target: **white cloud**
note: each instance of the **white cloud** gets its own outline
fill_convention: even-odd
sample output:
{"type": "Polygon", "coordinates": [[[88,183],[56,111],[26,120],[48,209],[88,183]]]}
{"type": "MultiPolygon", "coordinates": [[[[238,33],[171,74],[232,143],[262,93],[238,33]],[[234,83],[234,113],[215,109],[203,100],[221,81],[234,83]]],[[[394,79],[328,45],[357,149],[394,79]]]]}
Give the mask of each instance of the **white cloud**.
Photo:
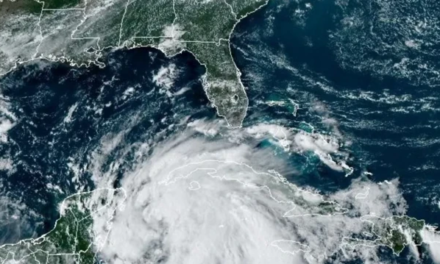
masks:
{"type": "Polygon", "coordinates": [[[333,136],[320,134],[315,132],[309,133],[301,130],[299,131],[293,131],[280,125],[270,124],[257,124],[259,125],[252,126],[246,129],[247,133],[258,138],[262,138],[270,136],[274,139],[276,143],[286,151],[307,152],[312,152],[325,164],[333,170],[341,171],[345,171],[349,174],[351,174],[352,170],[343,159],[335,160],[333,154],[341,154],[339,148],[339,143],[337,138],[333,136]]]}
{"type": "Polygon", "coordinates": [[[426,226],[422,231],[421,235],[423,240],[428,246],[430,254],[432,258],[435,263],[440,263],[440,233],[436,233],[434,230],[434,227],[430,226],[426,226]]]}
{"type": "Polygon", "coordinates": [[[185,32],[181,26],[177,24],[173,24],[164,28],[163,33],[162,31],[163,36],[160,43],[159,42],[158,48],[164,52],[165,54],[170,55],[180,52],[181,50],[185,48],[185,44],[181,39],[185,32]]]}
{"type": "MultiPolygon", "coordinates": [[[[398,181],[386,184],[356,181],[346,190],[342,190],[330,196],[323,196],[315,191],[302,189],[290,183],[281,175],[273,171],[261,170],[268,164],[281,164],[277,157],[266,153],[271,150],[256,149],[244,139],[266,131],[276,139],[292,137],[290,131],[271,126],[251,128],[247,130],[236,130],[226,135],[237,138],[231,141],[217,125],[204,121],[192,122],[187,130],[156,147],[148,160],[144,161],[133,172],[126,174],[120,183],[128,195],[125,211],[116,213],[111,231],[101,253],[108,263],[157,263],[160,259],[165,263],[266,263],[322,263],[332,255],[342,260],[357,257],[371,263],[378,259],[375,248],[365,247],[341,251],[341,244],[345,238],[370,230],[371,225],[362,219],[362,215],[375,215],[384,217],[405,211],[405,204],[397,188],[398,181]],[[201,127],[203,133],[196,132],[201,127]]],[[[310,142],[309,148],[330,152],[338,150],[331,142],[307,138],[310,142]]],[[[110,185],[109,176],[97,181],[97,186],[110,185]]]]}
{"type": "Polygon", "coordinates": [[[164,89],[167,90],[173,87],[175,79],[176,79],[178,72],[178,71],[175,64],[169,64],[168,66],[164,67],[163,66],[155,73],[153,73],[153,77],[152,79],[155,84],[164,89]]]}

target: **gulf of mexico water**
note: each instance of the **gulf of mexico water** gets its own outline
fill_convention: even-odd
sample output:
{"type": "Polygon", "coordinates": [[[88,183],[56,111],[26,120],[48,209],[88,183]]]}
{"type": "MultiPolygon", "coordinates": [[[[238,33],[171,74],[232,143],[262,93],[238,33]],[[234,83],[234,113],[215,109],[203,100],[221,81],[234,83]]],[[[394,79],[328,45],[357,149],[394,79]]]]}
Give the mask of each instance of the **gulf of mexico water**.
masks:
{"type": "MultiPolygon", "coordinates": [[[[303,187],[311,186],[325,193],[331,193],[348,187],[353,178],[365,177],[378,182],[398,178],[408,206],[408,214],[432,224],[440,224],[439,131],[440,106],[437,74],[440,70],[437,62],[435,13],[439,10],[434,2],[423,1],[418,4],[403,1],[396,5],[387,1],[270,1],[269,5],[242,21],[236,28],[232,38],[232,51],[250,100],[249,111],[243,125],[247,127],[262,123],[331,135],[339,139],[343,158],[353,170],[335,171],[327,166],[313,153],[286,153],[266,140],[257,147],[272,149],[298,170],[281,171],[290,181],[303,187]]],[[[93,177],[104,177],[109,170],[122,176],[136,165],[133,160],[151,154],[155,144],[183,128],[190,120],[203,118],[212,120],[217,118],[204,93],[200,79],[205,70],[188,52],[169,59],[155,49],[141,48],[112,52],[105,59],[106,67],[76,68],[60,63],[38,62],[20,67],[0,80],[4,113],[1,117],[12,125],[2,136],[0,151],[3,158],[0,172],[2,204],[5,220],[0,232],[1,243],[14,242],[23,238],[40,235],[51,229],[56,218],[58,202],[69,194],[94,188],[93,177]]]]}
{"type": "Polygon", "coordinates": [[[11,243],[27,237],[32,237],[49,232],[58,216],[58,203],[72,193],[94,189],[93,179],[109,170],[112,163],[120,161],[117,172],[121,176],[136,164],[129,162],[139,155],[135,150],[126,148],[136,142],[145,142],[153,144],[179,128],[180,123],[195,116],[214,117],[216,113],[209,105],[200,82],[200,77],[204,72],[203,67],[198,64],[190,54],[186,53],[169,60],[159,50],[149,49],[134,49],[114,52],[105,59],[106,67],[74,68],[61,63],[52,63],[41,61],[21,67],[1,79],[0,84],[4,106],[3,121],[11,124],[3,138],[0,150],[5,165],[0,172],[2,203],[4,223],[0,231],[1,243],[11,243]],[[97,163],[94,157],[105,155],[97,163]]]}

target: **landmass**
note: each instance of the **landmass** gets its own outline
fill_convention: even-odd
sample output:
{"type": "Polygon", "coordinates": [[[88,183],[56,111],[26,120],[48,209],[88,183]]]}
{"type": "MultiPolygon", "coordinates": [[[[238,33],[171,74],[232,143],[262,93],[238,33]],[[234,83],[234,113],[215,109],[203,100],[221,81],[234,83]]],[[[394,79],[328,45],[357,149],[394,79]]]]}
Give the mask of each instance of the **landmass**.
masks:
{"type": "Polygon", "coordinates": [[[240,80],[240,73],[233,60],[230,47],[230,37],[235,27],[240,20],[267,4],[268,0],[93,0],[89,1],[81,0],[2,0],[0,6],[0,77],[23,63],[38,59],[67,62],[75,66],[103,65],[100,59],[105,53],[117,48],[153,47],[159,49],[168,56],[173,56],[183,51],[189,51],[207,69],[202,81],[208,98],[216,108],[219,115],[225,118],[229,125],[235,127],[240,126],[246,114],[248,101],[244,87],[240,80]]]}
{"type": "MultiPolygon", "coordinates": [[[[231,54],[230,37],[235,27],[240,20],[267,4],[268,0],[75,0],[0,0],[0,76],[6,74],[22,63],[40,59],[65,62],[77,66],[103,65],[100,60],[106,53],[118,48],[153,47],[159,49],[168,56],[173,56],[184,51],[190,52],[207,69],[203,79],[203,84],[208,97],[219,113],[232,126],[240,126],[246,114],[248,99],[240,79],[240,73],[235,64],[231,54]]],[[[56,223],[53,230],[38,238],[22,240],[15,244],[0,245],[0,263],[99,263],[99,245],[96,238],[105,239],[101,234],[95,234],[94,216],[106,217],[105,225],[100,230],[109,231],[113,213],[118,207],[112,204],[114,196],[126,195],[119,189],[111,190],[105,189],[86,193],[76,194],[65,199],[60,209],[61,216],[56,223]]],[[[425,225],[424,221],[404,216],[397,216],[388,218],[371,217],[363,219],[372,225],[370,233],[360,237],[347,238],[344,242],[347,246],[376,246],[383,245],[392,249],[395,254],[400,254],[407,245],[411,243],[418,245],[422,243],[421,232],[425,225]]],[[[346,212],[335,203],[320,201],[310,215],[323,215],[342,214],[346,212]]],[[[277,241],[291,247],[296,243],[289,241],[277,241]]],[[[293,211],[283,217],[298,217],[293,211]]],[[[305,204],[305,200],[297,202],[305,204]]]]}
{"type": "Polygon", "coordinates": [[[343,246],[355,247],[358,246],[367,246],[372,247],[381,246],[385,246],[391,249],[395,255],[399,255],[404,250],[406,246],[411,244],[419,246],[423,243],[421,233],[425,226],[425,221],[407,216],[395,216],[386,218],[382,218],[373,216],[365,216],[362,221],[369,223],[371,226],[370,233],[364,233],[362,238],[346,238],[343,246]]]}
{"type": "Polygon", "coordinates": [[[420,233],[425,226],[425,220],[420,220],[406,216],[397,216],[389,218],[380,221],[374,226],[373,232],[381,238],[380,243],[391,248],[396,255],[400,254],[407,245],[412,243],[419,246],[423,242],[420,233]]]}
{"type": "Polygon", "coordinates": [[[99,262],[99,245],[104,243],[106,238],[106,234],[110,231],[112,218],[119,205],[114,204],[120,197],[125,198],[125,192],[121,189],[99,189],[92,192],[75,194],[65,199],[60,207],[60,217],[56,222],[54,228],[49,232],[35,239],[28,239],[22,240],[15,244],[8,244],[0,246],[0,263],[5,264],[11,263],[18,264],[32,264],[55,263],[61,264],[68,263],[95,264],[99,262]],[[102,220],[102,226],[96,226],[95,218],[102,220]]]}
{"type": "MultiPolygon", "coordinates": [[[[105,244],[112,225],[113,218],[117,210],[121,209],[127,195],[123,189],[99,189],[91,192],[81,193],[70,196],[63,201],[60,207],[60,217],[51,231],[35,239],[25,239],[13,244],[0,245],[0,264],[39,264],[46,263],[69,264],[88,264],[101,263],[100,252],[105,244]]],[[[370,247],[385,246],[390,248],[398,256],[408,244],[420,245],[424,242],[420,233],[425,227],[425,221],[405,216],[396,216],[385,218],[371,216],[360,217],[360,222],[370,223],[370,230],[361,233],[362,238],[353,236],[345,238],[342,242],[341,249],[348,247],[366,246],[370,247]]],[[[329,202],[319,199],[311,200],[299,199],[296,203],[310,208],[315,207],[310,213],[304,214],[294,208],[285,213],[283,217],[304,217],[329,216],[348,213],[335,202],[329,202]]],[[[307,246],[293,241],[272,241],[272,245],[277,247],[283,252],[308,252],[307,246]]]]}

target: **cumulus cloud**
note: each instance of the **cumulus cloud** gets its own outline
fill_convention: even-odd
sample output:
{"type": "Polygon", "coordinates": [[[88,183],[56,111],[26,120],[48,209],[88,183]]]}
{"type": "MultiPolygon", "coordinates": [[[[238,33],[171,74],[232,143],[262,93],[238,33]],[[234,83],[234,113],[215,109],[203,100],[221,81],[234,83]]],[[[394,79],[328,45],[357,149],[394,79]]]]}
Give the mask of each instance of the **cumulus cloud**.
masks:
{"type": "Polygon", "coordinates": [[[163,36],[160,43],[159,42],[158,48],[162,50],[165,54],[170,55],[180,52],[184,47],[185,49],[185,44],[181,39],[185,32],[181,26],[177,24],[173,24],[164,28],[163,33],[162,31],[163,36]]]}
{"type": "Polygon", "coordinates": [[[440,263],[440,233],[436,232],[435,231],[435,227],[430,226],[426,226],[422,232],[421,234],[424,242],[425,243],[429,246],[428,247],[429,251],[432,258],[435,263],[440,263]]]}
{"type": "MultiPolygon", "coordinates": [[[[371,224],[363,219],[365,215],[383,217],[405,212],[406,206],[398,190],[398,182],[379,184],[363,181],[356,181],[347,189],[325,196],[315,191],[301,188],[290,183],[281,175],[274,170],[264,170],[265,164],[282,164],[276,156],[264,154],[270,150],[256,149],[244,139],[250,135],[259,138],[271,137],[283,140],[294,139],[296,134],[273,126],[252,128],[229,133],[221,130],[217,125],[199,121],[191,123],[187,130],[156,146],[149,159],[142,161],[137,168],[121,180],[121,186],[128,195],[123,212],[117,211],[107,240],[102,245],[100,255],[107,263],[246,263],[323,263],[331,256],[340,260],[360,258],[366,262],[377,263],[376,247],[364,247],[353,250],[349,247],[343,248],[347,239],[370,230],[371,224]]],[[[306,144],[303,148],[319,149],[329,153],[337,150],[336,145],[317,139],[306,144]]],[[[112,177],[105,177],[95,183],[99,186],[111,185],[112,177]]]]}
{"type": "Polygon", "coordinates": [[[258,138],[265,137],[269,134],[275,142],[286,151],[293,151],[302,153],[306,152],[310,152],[316,155],[321,161],[323,163],[334,170],[341,171],[345,171],[348,175],[352,173],[352,168],[347,165],[344,159],[335,160],[335,156],[331,155],[347,156],[339,151],[340,144],[338,140],[335,136],[325,135],[315,132],[308,132],[301,130],[294,130],[286,128],[280,125],[270,124],[259,124],[245,129],[248,134],[253,135],[258,138]]]}
{"type": "Polygon", "coordinates": [[[173,87],[175,78],[177,77],[178,71],[175,64],[170,64],[166,67],[162,66],[155,74],[154,72],[153,77],[152,79],[154,83],[160,87],[165,89],[167,90],[173,87]]]}
{"type": "Polygon", "coordinates": [[[0,142],[4,143],[8,142],[8,137],[7,135],[9,130],[13,128],[16,124],[17,118],[10,110],[10,105],[9,101],[10,99],[5,97],[2,95],[0,95],[0,142]]]}

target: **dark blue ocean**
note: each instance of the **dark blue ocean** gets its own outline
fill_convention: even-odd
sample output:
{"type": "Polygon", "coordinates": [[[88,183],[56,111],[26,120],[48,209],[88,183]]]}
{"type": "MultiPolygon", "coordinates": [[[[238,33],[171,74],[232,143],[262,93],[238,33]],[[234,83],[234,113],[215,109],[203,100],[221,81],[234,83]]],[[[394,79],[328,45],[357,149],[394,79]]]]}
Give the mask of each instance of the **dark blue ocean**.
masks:
{"type": "MultiPolygon", "coordinates": [[[[421,18],[440,17],[440,4],[433,1],[402,1],[398,3],[391,1],[270,1],[268,5],[245,19],[236,27],[231,40],[233,56],[240,71],[250,102],[248,113],[243,125],[248,126],[262,122],[304,129],[308,125],[320,131],[340,134],[345,141],[341,148],[348,154],[347,163],[355,172],[346,177],[345,173],[334,171],[316,160],[312,162],[300,155],[289,156],[287,161],[303,169],[302,173],[283,171],[290,181],[301,186],[311,186],[325,193],[331,193],[347,187],[354,178],[366,177],[375,182],[398,179],[408,205],[408,215],[424,220],[433,225],[440,225],[440,76],[440,55],[434,39],[440,37],[440,33],[435,31],[436,25],[420,24],[421,18]],[[284,101],[284,105],[268,105],[269,101],[284,101]]],[[[73,175],[72,164],[81,164],[91,172],[93,164],[88,163],[105,135],[116,134],[125,129],[128,123],[136,125],[121,138],[123,142],[160,141],[172,133],[184,128],[179,125],[181,119],[217,118],[204,93],[201,78],[205,71],[187,51],[170,59],[152,48],[113,51],[103,59],[106,67],[75,68],[61,63],[39,62],[21,66],[0,80],[0,88],[10,111],[15,117],[14,126],[8,133],[8,142],[0,145],[0,155],[13,161],[13,171],[0,170],[1,195],[10,199],[1,209],[18,218],[14,221],[7,220],[0,229],[0,243],[13,242],[23,238],[40,235],[51,229],[58,216],[57,203],[70,194],[82,190],[93,189],[92,174],[73,175]],[[173,63],[177,72],[173,87],[165,91],[152,78],[152,74],[173,63]],[[64,120],[70,111],[70,121],[64,120]]],[[[124,161],[119,171],[120,177],[133,166],[134,152],[122,153],[115,147],[102,162],[104,168],[117,158],[124,161]]]]}
{"type": "MultiPolygon", "coordinates": [[[[358,168],[357,172],[366,170],[374,174],[368,177],[375,181],[381,181],[399,178],[400,186],[409,205],[408,214],[434,224],[440,224],[440,93],[439,78],[430,76],[434,70],[440,69],[439,54],[417,53],[411,50],[379,55],[380,45],[400,45],[398,37],[406,32],[393,32],[400,29],[378,28],[376,34],[383,34],[382,42],[370,43],[367,33],[351,31],[352,38],[361,37],[353,41],[347,36],[337,37],[341,32],[341,21],[348,12],[352,20],[362,20],[354,23],[364,23],[356,30],[372,32],[379,7],[374,11],[375,1],[347,1],[347,6],[338,5],[331,1],[311,1],[311,8],[305,3],[273,1],[264,9],[241,22],[236,30],[232,40],[234,54],[250,99],[250,109],[247,124],[267,118],[299,127],[303,121],[325,129],[326,125],[325,119],[329,117],[335,119],[341,132],[354,143],[351,147],[351,166],[358,168]],[[404,58],[420,60],[433,67],[423,70],[409,68],[399,73],[384,69],[384,63],[399,63],[404,58]],[[287,97],[293,99],[299,106],[296,117],[292,118],[291,109],[261,106],[256,102],[287,97]],[[336,38],[348,42],[337,47],[334,42],[336,38]],[[269,117],[260,115],[262,108],[271,113],[269,117]],[[347,53],[342,59],[338,54],[343,47],[347,53]],[[357,8],[362,10],[362,16],[355,18],[357,8]],[[314,111],[317,104],[326,110],[314,111]]],[[[399,13],[404,21],[426,12],[440,13],[440,4],[433,1],[422,1],[418,4],[404,1],[393,8],[407,10],[407,14],[399,13]],[[409,9],[411,4],[419,8],[409,9]],[[429,12],[423,8],[433,8],[429,12]]],[[[347,185],[346,179],[321,170],[312,180],[304,179],[307,183],[328,191],[347,185]]],[[[355,172],[351,177],[360,176],[355,172]]]]}
{"type": "MultiPolygon", "coordinates": [[[[8,131],[7,143],[1,144],[0,149],[1,156],[10,159],[13,165],[13,170],[0,170],[1,194],[9,199],[3,205],[6,219],[0,230],[0,242],[14,242],[20,239],[43,234],[52,229],[55,221],[58,217],[58,205],[67,195],[81,191],[92,190],[93,157],[107,150],[97,150],[105,136],[117,135],[130,125],[130,131],[124,135],[121,146],[135,142],[159,142],[173,132],[179,129],[179,120],[186,118],[215,117],[215,110],[210,107],[199,78],[205,71],[188,52],[171,59],[156,50],[147,48],[127,51],[123,50],[112,53],[105,59],[106,67],[75,68],[61,63],[49,63],[43,61],[21,67],[1,79],[2,93],[16,122],[13,128],[8,131]],[[171,63],[179,73],[173,81],[175,85],[166,91],[162,89],[152,80],[154,74],[171,63]],[[169,95],[185,88],[185,92],[175,97],[169,95]],[[17,221],[9,221],[15,217],[17,221]]],[[[131,162],[134,158],[135,150],[121,154],[118,147],[105,152],[108,156],[100,165],[100,171],[107,171],[113,160],[123,160],[123,164],[117,172],[120,177],[135,164],[131,162]]],[[[118,188],[118,181],[113,184],[118,188]]]]}

